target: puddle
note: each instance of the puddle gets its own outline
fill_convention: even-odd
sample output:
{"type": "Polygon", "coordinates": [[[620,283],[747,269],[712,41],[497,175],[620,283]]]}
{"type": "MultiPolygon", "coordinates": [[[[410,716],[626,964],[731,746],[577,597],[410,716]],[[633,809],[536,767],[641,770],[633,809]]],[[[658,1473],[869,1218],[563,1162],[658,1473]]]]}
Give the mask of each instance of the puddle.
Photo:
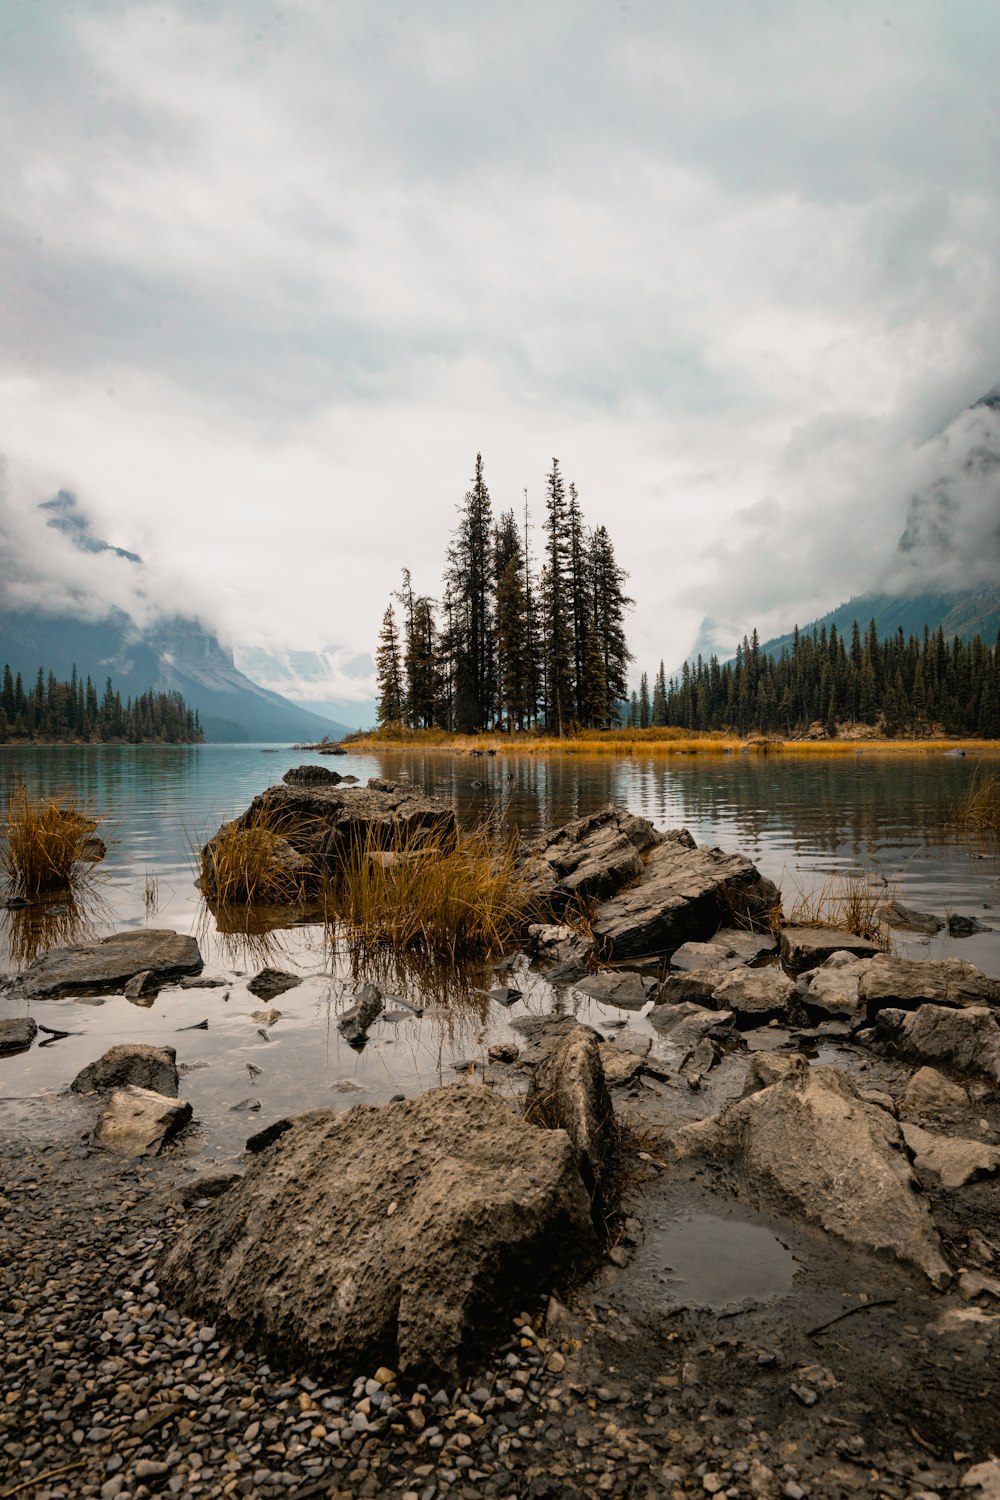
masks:
{"type": "Polygon", "coordinates": [[[649,1226],[642,1254],[655,1279],[672,1299],[685,1305],[720,1310],[750,1302],[765,1302],[789,1293],[798,1264],[791,1253],[771,1231],[761,1226],[705,1213],[694,1213],[674,1218],[665,1218],[649,1226]]]}

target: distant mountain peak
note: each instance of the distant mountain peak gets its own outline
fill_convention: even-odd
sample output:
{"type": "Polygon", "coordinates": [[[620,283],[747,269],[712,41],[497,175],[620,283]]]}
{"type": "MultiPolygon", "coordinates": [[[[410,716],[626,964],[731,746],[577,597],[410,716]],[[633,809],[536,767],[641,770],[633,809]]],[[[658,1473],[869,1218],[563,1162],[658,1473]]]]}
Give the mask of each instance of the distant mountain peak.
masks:
{"type": "Polygon", "coordinates": [[[53,499],[40,504],[39,509],[50,513],[46,524],[64,535],[79,550],[94,554],[109,552],[132,563],[141,564],[143,559],[137,554],[115,546],[94,535],[90,521],[79,508],[76,497],[68,491],[60,490],[53,499]]]}

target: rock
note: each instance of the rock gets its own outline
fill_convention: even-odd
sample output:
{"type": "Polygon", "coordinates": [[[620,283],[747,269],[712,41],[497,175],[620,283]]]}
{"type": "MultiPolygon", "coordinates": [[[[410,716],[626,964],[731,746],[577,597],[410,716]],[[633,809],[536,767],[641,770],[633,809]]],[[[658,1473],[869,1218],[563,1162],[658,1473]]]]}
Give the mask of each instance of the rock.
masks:
{"type": "Polygon", "coordinates": [[[871,958],[883,952],[878,944],[841,929],[803,926],[784,926],[780,932],[781,959],[791,970],[800,971],[817,967],[835,953],[843,951],[859,958],[871,958]]]}
{"type": "Polygon", "coordinates": [[[986,1007],[970,1006],[962,1009],[926,1004],[911,1012],[885,1008],[876,1016],[874,1027],[863,1035],[870,1045],[890,1055],[943,1065],[955,1071],[984,1077],[1000,1087],[1000,1030],[993,1012],[986,1007]]]}
{"type": "Polygon", "coordinates": [[[175,1049],[171,1047],[158,1047],[145,1044],[127,1043],[113,1046],[98,1059],[83,1068],[72,1081],[70,1088],[75,1093],[102,1093],[132,1085],[172,1098],[177,1098],[179,1082],[175,1049]]]}
{"type": "Polygon", "coordinates": [[[94,1138],[99,1144],[129,1157],[158,1155],[163,1147],[192,1117],[192,1105],[153,1091],[131,1085],[113,1093],[95,1127],[94,1138]]]}
{"type": "Polygon", "coordinates": [[[281,1017],[283,1013],[276,1008],[272,1007],[265,1010],[259,1010],[249,1013],[249,1019],[261,1026],[268,1027],[273,1026],[281,1017]]]}
{"type": "Polygon", "coordinates": [[[51,948],[34,960],[14,984],[16,993],[32,999],[52,999],[71,995],[110,994],[119,992],[128,981],[141,972],[149,971],[162,981],[201,971],[203,961],[195,938],[168,930],[135,929],[92,942],[51,948]]]}
{"type": "Polygon", "coordinates": [[[617,1126],[605,1078],[599,1041],[591,1029],[578,1025],[557,1040],[534,1070],[526,1104],[526,1116],[547,1127],[566,1131],[576,1151],[580,1174],[592,1203],[596,1223],[616,1203],[618,1194],[617,1126]]]}
{"type": "Polygon", "coordinates": [[[595,813],[575,820],[536,841],[526,852],[520,862],[521,875],[526,884],[557,913],[578,902],[606,899],[641,877],[644,869],[641,854],[656,846],[661,837],[647,820],[635,816],[622,807],[610,805],[595,813]]]}
{"type": "Polygon", "coordinates": [[[604,960],[612,961],[677,950],[685,942],[708,940],[733,913],[749,922],[762,921],[778,901],[777,888],[745,857],[710,848],[692,848],[669,838],[652,849],[639,884],[601,905],[592,926],[595,945],[604,960]]]}
{"type": "Polygon", "coordinates": [[[657,994],[658,980],[632,971],[617,971],[611,970],[597,973],[575,983],[574,988],[603,1004],[616,1006],[624,1009],[639,1010],[657,994]]]}
{"type": "Polygon", "coordinates": [[[312,764],[305,764],[298,767],[290,768],[282,778],[283,783],[290,785],[316,785],[320,784],[333,785],[339,784],[343,779],[341,775],[329,768],[312,764]]]}
{"type": "Polygon", "coordinates": [[[513,1043],[506,1042],[493,1045],[488,1050],[488,1060],[494,1064],[511,1065],[517,1062],[519,1057],[519,1047],[513,1043]]]}
{"type": "Polygon", "coordinates": [[[32,1017],[18,1017],[0,1020],[0,1054],[22,1051],[30,1047],[37,1033],[38,1027],[32,1017]]]}
{"type": "Polygon", "coordinates": [[[964,937],[992,930],[988,925],[973,917],[956,913],[951,913],[948,918],[948,930],[951,937],[964,937]]]}
{"type": "Polygon", "coordinates": [[[754,931],[748,929],[728,927],[719,929],[711,941],[730,948],[735,954],[748,963],[760,954],[777,952],[779,942],[770,932],[754,931]]]}
{"type": "Polygon", "coordinates": [[[707,942],[689,942],[684,944],[673,953],[670,960],[671,969],[687,972],[702,970],[709,968],[722,972],[741,967],[745,961],[734,949],[717,939],[707,942]]]}
{"type": "Polygon", "coordinates": [[[239,1174],[231,1172],[215,1172],[213,1173],[202,1173],[181,1189],[180,1198],[183,1205],[189,1207],[204,1200],[219,1197],[223,1192],[227,1191],[238,1178],[239,1174]]]}
{"type": "Polygon", "coordinates": [[[899,930],[911,931],[933,936],[945,926],[944,921],[935,915],[908,908],[896,900],[881,906],[880,914],[891,926],[899,930]]]}
{"type": "Polygon", "coordinates": [[[865,1007],[859,995],[860,981],[874,960],[859,958],[841,949],[829,956],[821,966],[800,975],[797,984],[798,993],[804,1007],[812,1017],[859,1019],[865,1017],[865,1007]]]}
{"type": "Polygon", "coordinates": [[[367,1041],[367,1033],[370,1027],[383,1011],[384,1003],[382,993],[376,985],[367,982],[355,996],[355,1004],[341,1015],[338,1021],[338,1029],[349,1045],[358,1049],[363,1048],[367,1041]]]}
{"type": "Polygon", "coordinates": [[[970,1468],[961,1478],[961,1488],[970,1490],[969,1500],[1000,1500],[1000,1459],[991,1459],[970,1468]]]}
{"type": "Polygon", "coordinates": [[[890,1254],[922,1271],[938,1287],[951,1279],[929,1211],[904,1153],[900,1128],[885,1111],[864,1103],[842,1070],[808,1065],[798,1057],[787,1076],[724,1107],[716,1116],[684,1126],[674,1140],[680,1155],[701,1155],[733,1164],[755,1200],[759,1195],[796,1212],[847,1243],[865,1250],[890,1254]]]}
{"type": "Polygon", "coordinates": [[[265,967],[247,983],[249,992],[262,1000],[270,1000],[302,983],[301,977],[281,970],[265,967]]]}
{"type": "Polygon", "coordinates": [[[246,1139],[245,1149],[252,1154],[259,1154],[268,1148],[286,1132],[291,1129],[294,1122],[289,1118],[283,1118],[265,1127],[246,1139]]]}
{"type": "Polygon", "coordinates": [[[652,1048],[652,1037],[645,1033],[638,1032],[630,1028],[626,1028],[618,1033],[614,1040],[614,1044],[619,1050],[631,1053],[641,1058],[645,1057],[652,1048]]]}
{"type": "Polygon", "coordinates": [[[347,1380],[383,1364],[409,1378],[457,1379],[516,1312],[577,1273],[596,1254],[596,1240],[573,1146],[564,1132],[540,1130],[517,1116],[486,1088],[458,1084],[377,1109],[360,1105],[346,1112],[319,1110],[298,1117],[222,1197],[200,1213],[162,1260],[156,1281],[178,1304],[280,1359],[287,1368],[319,1369],[328,1380],[347,1380]]]}
{"type": "Polygon", "coordinates": [[[949,1117],[968,1109],[969,1099],[965,1089],[948,1079],[936,1069],[930,1066],[923,1066],[914,1073],[900,1102],[900,1111],[905,1117],[935,1115],[949,1117]]]}
{"type": "Polygon", "coordinates": [[[527,935],[533,951],[541,964],[555,966],[548,974],[549,978],[557,977],[566,981],[574,980],[586,973],[588,960],[593,948],[593,939],[566,924],[530,924],[527,935]]]}
{"type": "Polygon", "coordinates": [[[185,976],[177,981],[177,987],[184,989],[224,988],[230,981],[223,976],[201,975],[185,976]]]}
{"type": "MultiPolygon", "coordinates": [[[[318,893],[326,876],[337,870],[349,848],[392,849],[411,848],[434,844],[456,833],[454,810],[437,800],[407,786],[372,778],[366,788],[350,785],[280,783],[262,792],[234,822],[238,830],[252,827],[265,818],[270,826],[278,825],[295,861],[295,869],[306,895],[318,893]]],[[[211,852],[214,838],[202,850],[203,887],[208,898],[213,899],[211,852]]]]}
{"type": "Polygon", "coordinates": [[[651,1048],[644,1061],[646,1070],[655,1077],[669,1079],[688,1066],[705,1041],[745,1046],[735,1027],[733,1013],[702,1007],[689,1002],[655,1007],[648,1017],[664,1039],[651,1048]]]}
{"type": "Polygon", "coordinates": [[[688,1003],[704,1007],[710,1005],[713,993],[731,970],[723,968],[712,968],[666,975],[659,988],[656,1009],[688,1003]]]}
{"type": "Polygon", "coordinates": [[[146,969],[133,976],[125,985],[122,992],[125,998],[135,1001],[142,999],[153,999],[158,994],[161,987],[161,981],[154,971],[146,969]]]}
{"type": "Polygon", "coordinates": [[[907,1146],[913,1154],[914,1164],[919,1171],[928,1170],[939,1176],[943,1187],[950,1189],[958,1188],[977,1178],[995,1173],[1000,1167],[1000,1149],[975,1140],[937,1135],[911,1123],[903,1123],[902,1130],[907,1146]]]}
{"type": "Polygon", "coordinates": [[[958,958],[938,960],[909,960],[880,954],[871,964],[859,983],[859,993],[871,1020],[883,1007],[911,1010],[925,1003],[947,1006],[969,1006],[1000,1005],[1000,980],[989,978],[980,969],[958,958]]]}
{"type": "Polygon", "coordinates": [[[631,1082],[643,1070],[643,1060],[637,1054],[619,1050],[613,1043],[600,1043],[598,1049],[605,1080],[608,1088],[621,1087],[631,1082]]]}
{"type": "Polygon", "coordinates": [[[723,976],[711,996],[711,1005],[733,1013],[739,1026],[748,1027],[761,1025],[774,1018],[794,1025],[805,1021],[805,1017],[798,1000],[795,983],[779,968],[776,966],[758,969],[741,969],[723,976]]]}
{"type": "Polygon", "coordinates": [[[508,1008],[517,1003],[523,996],[520,990],[511,986],[495,986],[486,993],[488,998],[508,1008]]]}

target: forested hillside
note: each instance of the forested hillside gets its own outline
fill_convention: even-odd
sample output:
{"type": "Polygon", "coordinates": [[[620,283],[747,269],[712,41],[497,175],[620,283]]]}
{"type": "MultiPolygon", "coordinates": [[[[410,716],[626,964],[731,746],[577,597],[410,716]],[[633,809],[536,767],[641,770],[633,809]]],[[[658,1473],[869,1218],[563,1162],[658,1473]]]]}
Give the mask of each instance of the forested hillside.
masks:
{"type": "Polygon", "coordinates": [[[541,566],[537,569],[531,554],[527,503],[521,523],[510,509],[495,520],[484,477],[482,457],[477,455],[472,487],[466,494],[448,550],[440,600],[416,592],[408,569],[403,569],[403,584],[384,614],[376,657],[380,723],[471,732],[483,729],[523,729],[543,723],[549,732],[560,736],[574,725],[591,727],[618,723],[618,704],[627,692],[626,677],[630,656],[624,635],[624,616],[631,601],[623,591],[627,574],[618,565],[606,527],[587,528],[573,483],[566,487],[556,459],[547,478],[541,566]]]}
{"type": "Polygon", "coordinates": [[[902,630],[881,641],[873,620],[863,636],[856,621],[847,637],[833,627],[793,634],[790,648],[773,657],[759,645],[757,632],[742,642],[733,661],[720,665],[716,657],[685,666],[679,678],[664,679],[662,662],[650,697],[645,673],[640,693],[632,693],[629,722],[674,726],[692,730],[728,729],[742,735],[754,732],[788,735],[818,725],[831,736],[851,725],[871,726],[887,736],[936,732],[1000,738],[1000,637],[991,648],[977,635],[967,643],[956,637],[949,641],[942,630],[904,637],[902,630]]]}
{"type": "Polygon", "coordinates": [[[147,692],[123,702],[119,693],[113,689],[109,678],[100,698],[89,676],[82,683],[74,669],[67,683],[40,668],[34,685],[26,691],[20,673],[13,675],[9,665],[5,665],[0,693],[0,743],[16,741],[142,742],[187,743],[202,741],[203,736],[197,713],[189,709],[180,694],[147,692]]]}

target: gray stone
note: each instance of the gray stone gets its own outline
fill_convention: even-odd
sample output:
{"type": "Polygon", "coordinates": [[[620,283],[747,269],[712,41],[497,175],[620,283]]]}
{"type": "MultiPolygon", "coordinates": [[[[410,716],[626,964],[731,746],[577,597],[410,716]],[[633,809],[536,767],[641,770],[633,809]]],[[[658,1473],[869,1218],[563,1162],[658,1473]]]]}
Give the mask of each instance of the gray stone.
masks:
{"type": "Polygon", "coordinates": [[[905,1117],[920,1116],[934,1116],[951,1117],[968,1109],[969,1099],[965,1089],[960,1085],[948,1079],[936,1069],[930,1066],[923,1066],[914,1073],[900,1102],[900,1111],[905,1117]]]}
{"type": "Polygon", "coordinates": [[[611,1043],[600,1043],[598,1049],[604,1077],[608,1088],[620,1087],[632,1082],[643,1071],[643,1060],[639,1055],[621,1050],[611,1043]]]}
{"type": "Polygon", "coordinates": [[[610,970],[600,972],[575,983],[574,988],[601,1003],[632,1010],[640,1010],[657,994],[658,982],[655,978],[630,971],[618,971],[610,970]]]}
{"type": "Polygon", "coordinates": [[[670,1007],[687,1003],[699,1006],[709,1006],[714,992],[730,970],[722,968],[710,968],[667,975],[660,986],[657,997],[658,1002],[657,1009],[663,1006],[670,1007]]]}
{"type": "Polygon", "coordinates": [[[282,970],[265,967],[248,982],[248,991],[260,999],[267,1001],[301,984],[302,978],[282,970]]]}
{"type": "Polygon", "coordinates": [[[710,968],[721,971],[727,971],[743,966],[744,960],[732,947],[716,939],[709,942],[689,942],[684,944],[673,953],[670,960],[670,965],[672,969],[688,972],[710,968]]]}
{"type": "Polygon", "coordinates": [[[944,921],[931,913],[926,913],[909,908],[895,900],[884,905],[881,909],[881,916],[893,927],[899,930],[910,931],[928,935],[934,935],[945,927],[944,921]]]}
{"type": "Polygon", "coordinates": [[[1000,1027],[992,1010],[985,1006],[958,1008],[926,1004],[911,1012],[888,1008],[880,1011],[871,1030],[863,1036],[873,1047],[890,1055],[943,1065],[957,1072],[983,1077],[1000,1087],[1000,1027]]]}
{"type": "Polygon", "coordinates": [[[161,980],[155,972],[147,969],[133,976],[124,986],[122,992],[125,998],[131,1000],[152,999],[158,994],[161,987],[161,980]]]}
{"type": "Polygon", "coordinates": [[[520,863],[521,875],[527,885],[557,913],[579,903],[606,899],[641,877],[644,869],[641,855],[656,845],[661,838],[648,820],[637,817],[622,807],[610,805],[595,813],[575,820],[536,841],[525,853],[520,863]]]}
{"type": "Polygon", "coordinates": [[[733,912],[743,921],[763,920],[779,899],[776,887],[745,857],[710,848],[691,848],[678,841],[668,839],[651,850],[640,884],[601,905],[592,927],[595,945],[603,960],[613,961],[672,951],[689,941],[706,941],[733,912]]]}
{"type": "Polygon", "coordinates": [[[993,930],[989,926],[978,919],[964,914],[952,913],[948,919],[948,930],[951,937],[960,938],[993,930]]]}
{"type": "Polygon", "coordinates": [[[675,1139],[679,1155],[700,1155],[732,1164],[754,1198],[770,1199],[777,1207],[790,1208],[848,1244],[889,1255],[922,1271],[938,1287],[951,1280],[929,1212],[905,1155],[899,1125],[883,1110],[865,1103],[842,1070],[819,1066],[810,1067],[799,1057],[785,1077],[724,1107],[716,1116],[684,1126],[675,1139]]]}
{"type": "Polygon", "coordinates": [[[882,952],[880,945],[842,929],[790,925],[782,928],[780,936],[782,961],[791,969],[799,971],[817,967],[837,952],[843,951],[860,958],[874,957],[882,952]]]}
{"type": "Polygon", "coordinates": [[[586,974],[588,961],[593,948],[593,939],[567,924],[531,924],[528,928],[527,936],[533,952],[541,965],[555,965],[561,977],[567,980],[574,980],[586,974]]]}
{"type": "Polygon", "coordinates": [[[874,960],[855,957],[841,949],[829,956],[822,965],[801,975],[797,985],[799,995],[808,1012],[825,1017],[857,1019],[865,1016],[865,1006],[859,995],[860,981],[874,960]]]}
{"type": "Polygon", "coordinates": [[[596,1253],[596,1240],[572,1142],[562,1130],[540,1130],[518,1116],[486,1088],[457,1084],[396,1105],[310,1112],[296,1119],[221,1198],[201,1211],[162,1260],[157,1278],[162,1294],[214,1325],[280,1358],[288,1369],[321,1369],[326,1379],[347,1380],[383,1364],[406,1376],[455,1379],[517,1312],[578,1271],[596,1253]]]}
{"type": "Polygon", "coordinates": [[[719,929],[711,941],[728,947],[735,954],[747,962],[763,953],[775,953],[778,948],[778,940],[772,933],[741,928],[728,927],[719,929]]]}
{"type": "Polygon", "coordinates": [[[912,1009],[925,1003],[954,1007],[1000,1005],[1000,981],[989,977],[973,965],[957,958],[909,960],[880,954],[871,964],[859,983],[859,996],[866,1006],[870,1020],[881,1008],[912,1009]]]}
{"type": "Polygon", "coordinates": [[[614,1045],[619,1049],[643,1058],[648,1054],[652,1046],[652,1038],[649,1034],[638,1032],[630,1028],[626,1028],[618,1033],[614,1040],[614,1045]]]}
{"type": "Polygon", "coordinates": [[[912,1123],[903,1123],[902,1130],[907,1146],[913,1154],[915,1167],[920,1171],[931,1171],[937,1175],[946,1189],[956,1189],[975,1179],[995,1173],[1000,1167],[1000,1149],[975,1140],[945,1136],[930,1132],[912,1123]]]}
{"type": "Polygon", "coordinates": [[[720,1009],[732,1012],[738,1024],[744,1027],[762,1025],[773,1018],[796,1025],[804,1019],[794,983],[780,968],[774,966],[760,969],[742,969],[725,975],[711,994],[711,1004],[720,1009]]]}
{"type": "Polygon", "coordinates": [[[674,1005],[657,1005],[648,1017],[663,1039],[653,1046],[644,1060],[646,1070],[655,1077],[669,1079],[687,1067],[705,1040],[741,1047],[745,1045],[739,1035],[732,1012],[716,1010],[685,1002],[674,1005]]]}
{"type": "Polygon", "coordinates": [[[50,999],[73,995],[116,994],[135,975],[148,969],[162,981],[201,971],[203,962],[196,939],[169,930],[135,929],[92,942],[52,948],[37,958],[16,982],[16,992],[32,999],[50,999]]]}
{"type": "Polygon", "coordinates": [[[132,1085],[172,1098],[177,1098],[179,1083],[175,1049],[171,1047],[158,1047],[146,1044],[128,1043],[113,1046],[98,1059],[84,1067],[76,1076],[70,1085],[71,1091],[78,1093],[102,1093],[132,1085]]]}
{"type": "Polygon", "coordinates": [[[557,1040],[533,1072],[526,1107],[526,1116],[567,1133],[577,1153],[579,1171],[594,1206],[595,1217],[615,1205],[617,1198],[618,1155],[616,1123],[601,1060],[600,1042],[591,1029],[578,1025],[557,1040]]]}
{"type": "Polygon", "coordinates": [[[340,774],[329,768],[312,764],[306,764],[298,767],[290,768],[282,778],[283,783],[290,785],[337,785],[344,779],[340,774]]]}
{"type": "Polygon", "coordinates": [[[37,1033],[37,1025],[33,1018],[25,1016],[0,1020],[0,1054],[25,1050],[31,1045],[37,1033]]]}
{"type": "Polygon", "coordinates": [[[382,1013],[385,1005],[382,993],[376,985],[367,982],[355,996],[355,1004],[342,1014],[338,1020],[338,1029],[349,1045],[359,1049],[365,1045],[369,1028],[382,1013]]]}
{"type": "Polygon", "coordinates": [[[152,1091],[131,1085],[112,1094],[95,1126],[94,1139],[99,1144],[129,1157],[158,1155],[162,1148],[192,1117],[191,1104],[152,1091]]]}

